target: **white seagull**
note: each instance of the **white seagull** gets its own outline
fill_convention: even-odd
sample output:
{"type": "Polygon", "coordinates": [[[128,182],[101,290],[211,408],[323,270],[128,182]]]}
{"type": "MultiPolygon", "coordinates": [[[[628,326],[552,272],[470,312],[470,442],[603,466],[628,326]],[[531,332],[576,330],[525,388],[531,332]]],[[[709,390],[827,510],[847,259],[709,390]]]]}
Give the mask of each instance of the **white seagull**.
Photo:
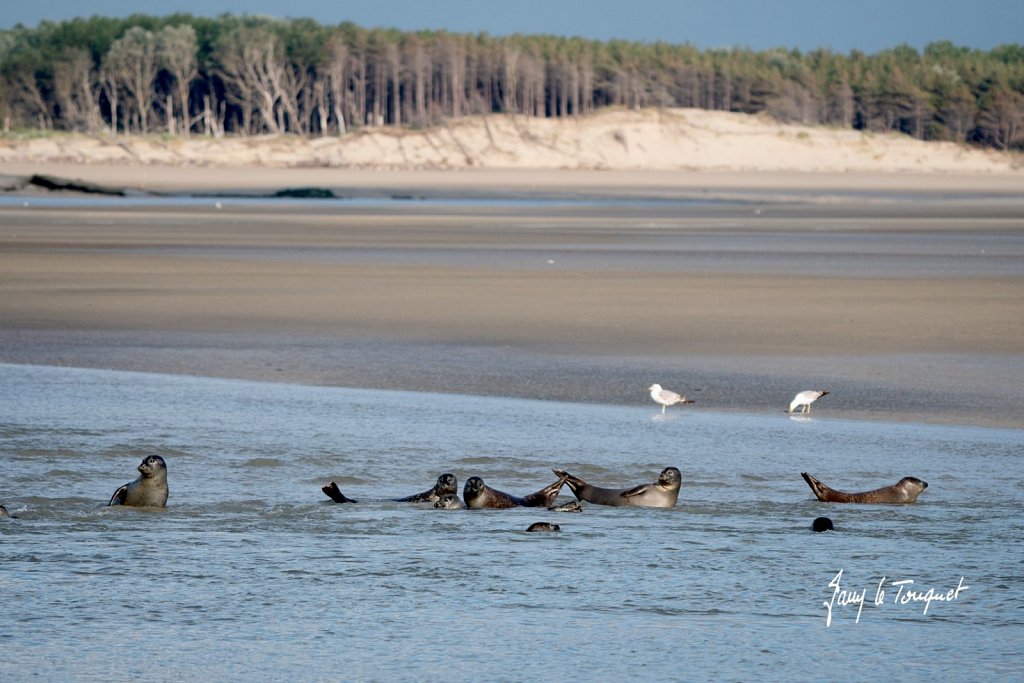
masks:
{"type": "Polygon", "coordinates": [[[663,389],[660,384],[655,383],[648,387],[652,400],[662,406],[662,414],[664,414],[667,406],[678,404],[691,404],[695,402],[673,391],[663,389]]]}
{"type": "Polygon", "coordinates": [[[789,406],[788,412],[791,413],[799,406],[801,413],[810,413],[811,409],[811,404],[821,397],[830,393],[828,390],[806,390],[798,393],[791,402],[789,406]]]}

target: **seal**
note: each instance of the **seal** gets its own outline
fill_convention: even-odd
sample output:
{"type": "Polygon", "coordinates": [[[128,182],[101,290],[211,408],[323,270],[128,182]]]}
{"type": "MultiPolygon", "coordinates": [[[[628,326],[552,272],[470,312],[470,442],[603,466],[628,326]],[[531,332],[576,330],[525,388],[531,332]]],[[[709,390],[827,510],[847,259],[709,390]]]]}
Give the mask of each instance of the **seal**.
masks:
{"type": "Polygon", "coordinates": [[[571,512],[578,513],[584,510],[578,501],[573,501],[560,505],[549,507],[547,509],[554,512],[571,512]]]}
{"type": "Polygon", "coordinates": [[[118,488],[111,497],[108,506],[118,505],[138,507],[166,507],[169,491],[167,483],[167,468],[164,459],[157,455],[150,455],[143,459],[138,468],[140,475],[133,481],[118,488]]]}
{"type": "Polygon", "coordinates": [[[435,509],[445,509],[449,510],[462,509],[466,507],[455,493],[448,493],[432,504],[435,509]]]}
{"type": "Polygon", "coordinates": [[[834,526],[832,520],[826,517],[819,517],[814,519],[812,523],[811,530],[815,532],[822,532],[830,530],[834,530],[834,526]]]}
{"type": "Polygon", "coordinates": [[[915,477],[905,477],[893,485],[869,491],[856,493],[848,493],[830,488],[806,472],[800,473],[818,499],[824,502],[851,503],[910,504],[915,502],[919,495],[928,487],[927,483],[915,477]]]}
{"type": "MultiPolygon", "coordinates": [[[[405,497],[391,500],[395,502],[437,502],[446,495],[457,493],[457,480],[454,474],[444,473],[438,477],[437,481],[431,489],[405,497]]],[[[323,493],[338,503],[357,503],[358,501],[347,497],[341,492],[336,482],[332,481],[327,485],[322,487],[323,493]]]]}
{"type": "Polygon", "coordinates": [[[566,480],[562,477],[557,481],[536,492],[523,497],[518,497],[487,486],[482,478],[475,476],[469,478],[464,485],[463,496],[467,508],[474,509],[501,509],[519,506],[530,507],[547,507],[553,504],[566,480]]]}
{"type": "Polygon", "coordinates": [[[454,474],[449,473],[445,473],[439,476],[434,486],[429,490],[409,496],[397,499],[396,502],[429,502],[433,503],[438,501],[448,494],[456,494],[458,490],[457,485],[457,479],[454,474]]]}
{"type": "Polygon", "coordinates": [[[595,504],[614,506],[632,506],[666,508],[671,508],[675,506],[681,486],[681,473],[676,467],[666,467],[661,471],[657,483],[643,484],[626,489],[614,489],[591,486],[584,481],[562,470],[554,469],[556,475],[563,478],[577,499],[595,504]]]}
{"type": "Polygon", "coordinates": [[[11,515],[5,506],[0,505],[0,519],[5,518],[17,518],[11,515]]]}
{"type": "Polygon", "coordinates": [[[535,522],[526,529],[526,532],[557,532],[561,530],[559,525],[546,522],[535,522]]]}

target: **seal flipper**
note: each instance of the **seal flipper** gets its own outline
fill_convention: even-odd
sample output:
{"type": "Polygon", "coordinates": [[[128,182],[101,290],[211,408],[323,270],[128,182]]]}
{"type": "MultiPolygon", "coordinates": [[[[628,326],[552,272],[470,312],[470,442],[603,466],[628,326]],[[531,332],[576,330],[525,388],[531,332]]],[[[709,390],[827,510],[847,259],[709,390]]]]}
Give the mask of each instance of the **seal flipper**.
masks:
{"type": "Polygon", "coordinates": [[[118,488],[114,493],[108,503],[108,506],[119,505],[123,505],[127,494],[128,485],[126,484],[118,488]]]}
{"type": "Polygon", "coordinates": [[[827,487],[815,478],[807,473],[802,471],[801,475],[807,483],[818,500],[827,502],[827,497],[826,493],[827,487]]]}
{"type": "Polygon", "coordinates": [[[557,469],[553,469],[554,474],[564,481],[565,485],[568,485],[574,496],[580,499],[578,492],[578,490],[587,485],[583,480],[576,477],[563,470],[557,469]]]}
{"type": "Polygon", "coordinates": [[[328,485],[322,487],[322,492],[334,501],[338,503],[357,503],[358,501],[347,498],[340,490],[336,482],[331,481],[328,485]]]}
{"type": "Polygon", "coordinates": [[[641,484],[628,489],[621,492],[620,496],[624,498],[628,498],[640,495],[646,492],[650,485],[648,484],[641,484]]]}

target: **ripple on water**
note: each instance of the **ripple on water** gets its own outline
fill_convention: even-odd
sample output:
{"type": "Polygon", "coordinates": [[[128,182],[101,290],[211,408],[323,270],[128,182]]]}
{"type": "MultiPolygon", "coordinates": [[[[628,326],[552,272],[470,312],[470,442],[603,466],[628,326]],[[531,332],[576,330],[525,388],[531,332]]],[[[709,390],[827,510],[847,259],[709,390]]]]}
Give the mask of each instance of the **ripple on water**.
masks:
{"type": "Polygon", "coordinates": [[[240,670],[265,672],[268,678],[375,680],[430,675],[463,677],[556,670],[572,660],[576,677],[677,679],[681,660],[695,677],[809,679],[799,651],[829,652],[830,665],[844,671],[905,661],[907,643],[913,643],[915,667],[901,671],[901,680],[928,680],[967,670],[983,678],[1004,679],[1023,639],[1020,567],[1024,490],[1019,431],[866,423],[821,418],[797,425],[786,418],[691,411],[684,418],[651,423],[649,407],[617,407],[364,391],[0,365],[0,383],[23,400],[5,413],[5,451],[0,454],[0,501],[20,517],[0,524],[0,588],[4,592],[3,678],[88,679],[109,675],[109,661],[132,662],[139,677],[230,678],[240,670]],[[563,468],[599,486],[624,487],[653,480],[665,465],[681,467],[685,483],[675,510],[614,508],[585,504],[581,515],[555,514],[545,510],[447,511],[383,500],[426,490],[443,471],[464,479],[477,474],[501,490],[523,495],[553,481],[552,467],[563,468]],[[933,604],[926,618],[917,605],[873,607],[857,625],[847,608],[825,629],[828,583],[840,569],[850,589],[872,588],[884,576],[940,589],[964,576],[971,588],[958,603],[933,604]],[[798,474],[803,470],[845,489],[883,487],[910,473],[932,484],[914,507],[819,504],[798,474]],[[151,451],[168,459],[171,496],[166,511],[104,507],[113,489],[135,477],[138,461],[151,451]],[[332,478],[361,504],[337,506],[319,491],[332,478]],[[808,530],[817,515],[833,518],[837,531],[817,535],[808,530]],[[563,528],[557,535],[524,532],[534,521],[553,521],[563,528]],[[126,619],[143,594],[150,609],[145,619],[126,619]],[[663,463],[651,453],[685,453],[663,463]],[[1002,482],[998,499],[992,497],[992,481],[1002,482]]]}

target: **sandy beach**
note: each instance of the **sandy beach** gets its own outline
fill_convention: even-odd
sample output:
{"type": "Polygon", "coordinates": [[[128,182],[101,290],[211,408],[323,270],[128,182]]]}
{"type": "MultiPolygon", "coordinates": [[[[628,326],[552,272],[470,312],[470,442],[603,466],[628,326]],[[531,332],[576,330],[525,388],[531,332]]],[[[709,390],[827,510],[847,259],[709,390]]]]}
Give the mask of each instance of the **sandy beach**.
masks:
{"type": "Polygon", "coordinates": [[[228,197],[186,200],[77,199],[27,190],[7,194],[0,213],[0,362],[93,367],[332,385],[618,403],[643,403],[652,381],[693,395],[696,409],[779,412],[799,389],[826,388],[833,392],[817,409],[834,416],[1020,427],[1024,374],[1024,203],[1020,171],[973,173],[863,172],[485,168],[474,170],[148,165],[31,159],[0,164],[2,176],[42,173],[153,192],[254,193],[293,187],[326,187],[351,200],[265,201],[228,197]]]}

